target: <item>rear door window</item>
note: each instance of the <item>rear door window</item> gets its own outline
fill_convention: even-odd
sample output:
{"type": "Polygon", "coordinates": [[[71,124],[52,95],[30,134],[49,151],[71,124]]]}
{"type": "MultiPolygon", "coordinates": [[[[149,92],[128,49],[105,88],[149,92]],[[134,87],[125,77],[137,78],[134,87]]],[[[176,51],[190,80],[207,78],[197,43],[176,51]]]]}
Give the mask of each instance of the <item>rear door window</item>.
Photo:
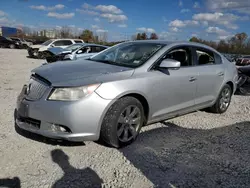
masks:
{"type": "Polygon", "coordinates": [[[80,40],[74,40],[75,43],[84,43],[80,40]]]}
{"type": "Polygon", "coordinates": [[[206,49],[197,48],[195,49],[197,60],[196,58],[197,65],[212,65],[216,64],[214,52],[211,51],[206,49]]]}
{"type": "Polygon", "coordinates": [[[104,50],[104,48],[99,46],[93,46],[91,47],[92,51],[91,49],[92,53],[96,53],[100,52],[104,50]]]}
{"type": "Polygon", "coordinates": [[[68,46],[72,44],[72,41],[68,40],[57,40],[59,41],[55,41],[53,44],[56,46],[68,46]]]}

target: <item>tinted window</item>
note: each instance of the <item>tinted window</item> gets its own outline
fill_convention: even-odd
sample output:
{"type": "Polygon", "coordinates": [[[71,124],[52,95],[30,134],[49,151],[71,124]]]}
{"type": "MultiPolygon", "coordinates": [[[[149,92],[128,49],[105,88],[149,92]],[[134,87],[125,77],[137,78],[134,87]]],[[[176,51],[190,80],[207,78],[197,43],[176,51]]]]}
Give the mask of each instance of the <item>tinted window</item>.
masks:
{"type": "Polygon", "coordinates": [[[21,41],[19,39],[15,38],[11,38],[11,40],[16,41],[21,41]]]}
{"type": "Polygon", "coordinates": [[[181,63],[181,67],[191,66],[193,65],[192,61],[192,57],[190,49],[187,47],[180,47],[182,48],[177,48],[172,50],[163,57],[163,59],[172,59],[180,62],[181,63]]]}
{"type": "Polygon", "coordinates": [[[90,48],[92,48],[91,52],[92,50],[92,53],[97,53],[103,51],[105,48],[106,50],[106,48],[98,46],[93,46],[90,48]]]}
{"type": "Polygon", "coordinates": [[[200,65],[211,65],[215,64],[215,62],[214,53],[208,50],[198,49],[196,49],[197,59],[197,64],[200,65]]]}
{"type": "Polygon", "coordinates": [[[80,40],[74,40],[75,43],[84,43],[80,40]]]}
{"type": "Polygon", "coordinates": [[[57,40],[59,41],[55,41],[53,44],[56,46],[67,46],[72,44],[73,43],[69,40],[57,40]]]}

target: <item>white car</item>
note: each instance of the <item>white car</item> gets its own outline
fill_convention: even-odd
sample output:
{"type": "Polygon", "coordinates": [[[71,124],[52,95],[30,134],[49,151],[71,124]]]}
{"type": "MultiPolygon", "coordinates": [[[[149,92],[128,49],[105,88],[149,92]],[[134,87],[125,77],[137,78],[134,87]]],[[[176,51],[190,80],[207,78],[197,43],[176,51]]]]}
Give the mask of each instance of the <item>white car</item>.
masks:
{"type": "Polygon", "coordinates": [[[46,57],[46,54],[42,52],[49,50],[48,49],[52,47],[56,47],[65,48],[73,44],[80,43],[84,43],[84,41],[80,39],[51,39],[39,45],[33,45],[28,48],[28,53],[30,57],[33,57],[42,58],[42,59],[46,57]]]}
{"type": "Polygon", "coordinates": [[[108,46],[101,45],[97,44],[85,43],[81,44],[77,43],[79,44],[74,44],[69,46],[65,48],[55,47],[53,48],[49,48],[46,52],[49,54],[47,58],[46,56],[46,61],[50,63],[57,61],[71,60],[75,60],[80,58],[82,59],[86,59],[108,48],[108,46]]]}

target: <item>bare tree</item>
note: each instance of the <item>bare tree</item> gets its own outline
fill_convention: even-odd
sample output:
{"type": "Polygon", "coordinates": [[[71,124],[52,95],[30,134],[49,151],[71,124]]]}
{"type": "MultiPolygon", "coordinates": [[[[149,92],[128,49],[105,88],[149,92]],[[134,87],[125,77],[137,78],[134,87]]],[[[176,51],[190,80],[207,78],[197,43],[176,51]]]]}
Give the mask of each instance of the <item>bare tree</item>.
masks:
{"type": "Polygon", "coordinates": [[[92,31],[85,29],[87,30],[83,30],[82,35],[81,33],[80,38],[84,40],[84,42],[93,42],[94,40],[94,36],[92,31]]]}
{"type": "Polygon", "coordinates": [[[68,38],[72,37],[71,29],[69,27],[65,26],[63,26],[60,31],[60,37],[63,38],[68,38]]]}
{"type": "Polygon", "coordinates": [[[152,40],[157,40],[158,38],[157,34],[155,33],[151,33],[150,38],[152,40]]]}

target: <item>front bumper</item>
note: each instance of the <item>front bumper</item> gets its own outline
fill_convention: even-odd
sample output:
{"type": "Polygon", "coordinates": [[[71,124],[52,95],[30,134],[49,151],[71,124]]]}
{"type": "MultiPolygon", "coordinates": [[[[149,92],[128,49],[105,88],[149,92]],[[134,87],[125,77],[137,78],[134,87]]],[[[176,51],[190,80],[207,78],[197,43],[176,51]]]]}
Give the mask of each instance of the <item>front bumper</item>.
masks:
{"type": "Polygon", "coordinates": [[[15,122],[18,127],[24,130],[44,136],[49,138],[80,142],[78,141],[95,141],[99,139],[100,130],[101,124],[103,117],[112,101],[108,100],[105,100],[95,93],[79,101],[72,102],[54,101],[50,101],[46,100],[48,93],[41,99],[37,101],[29,101],[24,98],[24,94],[25,88],[24,88],[18,98],[17,102],[17,106],[15,112],[15,122]],[[51,127],[54,125],[58,125],[66,127],[68,131],[66,132],[56,131],[51,127]]]}

